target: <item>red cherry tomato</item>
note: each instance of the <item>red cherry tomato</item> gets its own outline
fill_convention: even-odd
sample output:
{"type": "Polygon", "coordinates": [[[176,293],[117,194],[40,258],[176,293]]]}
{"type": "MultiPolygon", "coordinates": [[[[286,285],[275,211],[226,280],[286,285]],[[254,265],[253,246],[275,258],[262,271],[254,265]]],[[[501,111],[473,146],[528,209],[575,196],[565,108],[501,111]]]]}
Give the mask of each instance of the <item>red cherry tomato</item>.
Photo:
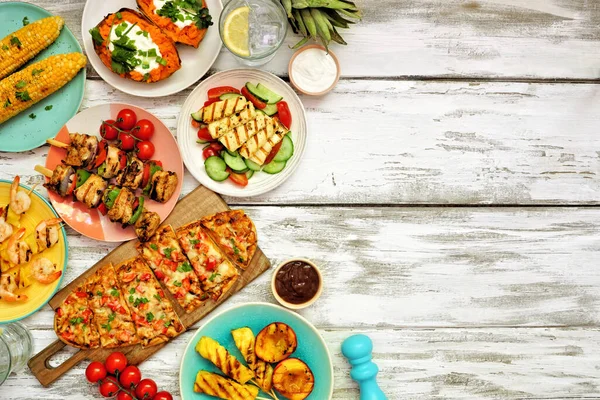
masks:
{"type": "Polygon", "coordinates": [[[112,376],[109,376],[100,384],[99,389],[100,394],[104,397],[113,397],[117,394],[120,389],[116,381],[116,378],[112,376]]]}
{"type": "Polygon", "coordinates": [[[119,380],[122,386],[129,389],[133,388],[141,381],[141,373],[139,369],[135,366],[129,365],[120,373],[119,380]]]}
{"type": "Polygon", "coordinates": [[[206,107],[210,105],[219,101],[221,100],[217,97],[217,98],[207,100],[203,105],[203,107],[206,107]]]}
{"type": "Polygon", "coordinates": [[[209,132],[208,128],[204,127],[199,129],[197,135],[200,140],[207,141],[214,141],[214,140],[209,132]]]}
{"type": "Polygon", "coordinates": [[[213,150],[217,152],[221,152],[224,148],[224,146],[219,142],[213,142],[208,145],[208,147],[212,148],[213,150]]]}
{"type": "Polygon", "coordinates": [[[132,150],[135,146],[135,139],[129,134],[125,132],[120,132],[118,136],[119,137],[120,145],[119,147],[123,150],[128,151],[132,150]]]}
{"type": "Polygon", "coordinates": [[[212,156],[216,156],[219,154],[216,152],[210,147],[206,147],[203,151],[203,155],[204,159],[207,159],[212,156]]]}
{"type": "Polygon", "coordinates": [[[130,392],[125,391],[121,390],[117,395],[117,400],[133,400],[134,398],[131,394],[130,392]]]}
{"type": "Polygon", "coordinates": [[[248,185],[248,180],[247,176],[243,173],[239,174],[234,172],[228,168],[229,175],[229,179],[236,184],[240,186],[244,187],[248,185]]]}
{"type": "Polygon", "coordinates": [[[160,391],[162,392],[159,392],[154,396],[152,400],[173,400],[173,399],[172,395],[168,392],[164,391],[160,391]]]}
{"type": "Polygon", "coordinates": [[[289,129],[291,128],[292,120],[291,112],[290,111],[288,105],[285,101],[279,101],[276,105],[277,107],[279,120],[285,127],[289,129]]]}
{"type": "Polygon", "coordinates": [[[130,109],[123,109],[118,113],[116,121],[116,126],[120,129],[129,131],[136,125],[137,117],[134,111],[130,109]]]}
{"type": "Polygon", "coordinates": [[[105,362],[106,370],[111,374],[116,374],[117,371],[123,371],[128,363],[126,356],[120,352],[114,352],[108,356],[105,362]]]}
{"type": "Polygon", "coordinates": [[[131,134],[138,139],[143,140],[150,140],[154,133],[155,128],[152,122],[146,119],[143,119],[138,121],[131,131],[131,134]]]}
{"type": "Polygon", "coordinates": [[[107,140],[113,140],[117,139],[119,131],[115,128],[115,123],[117,123],[113,120],[105,120],[107,121],[103,121],[100,127],[100,136],[107,140]]]}
{"type": "Polygon", "coordinates": [[[273,148],[267,157],[264,164],[266,165],[266,164],[270,163],[277,154],[280,148],[281,148],[282,142],[278,142],[273,148]]]}
{"type": "Polygon", "coordinates": [[[142,160],[148,160],[153,156],[155,152],[155,148],[152,142],[145,140],[136,143],[136,148],[137,156],[142,160]]]}
{"type": "Polygon", "coordinates": [[[155,382],[151,379],[143,379],[137,386],[135,392],[136,396],[141,400],[145,400],[152,399],[157,393],[157,386],[155,382]]]}
{"type": "Polygon", "coordinates": [[[265,103],[258,99],[249,92],[246,88],[247,87],[243,87],[241,90],[241,94],[246,97],[247,100],[253,103],[254,107],[259,109],[263,109],[266,107],[266,103],[265,103]]]}
{"type": "Polygon", "coordinates": [[[229,86],[220,86],[222,87],[217,87],[209,89],[208,92],[208,98],[211,99],[219,99],[220,96],[227,93],[233,93],[240,94],[239,90],[233,87],[229,86]]]}
{"type": "Polygon", "coordinates": [[[95,383],[105,378],[107,373],[105,366],[101,362],[95,361],[89,364],[85,372],[87,380],[91,383],[95,383]]]}

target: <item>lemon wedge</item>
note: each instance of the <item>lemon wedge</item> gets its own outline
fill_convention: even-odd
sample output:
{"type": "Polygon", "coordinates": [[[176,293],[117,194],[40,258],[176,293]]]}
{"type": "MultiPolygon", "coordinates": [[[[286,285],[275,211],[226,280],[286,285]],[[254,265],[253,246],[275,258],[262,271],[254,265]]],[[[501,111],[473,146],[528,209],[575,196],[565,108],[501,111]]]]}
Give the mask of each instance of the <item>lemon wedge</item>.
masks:
{"type": "Polygon", "coordinates": [[[248,6],[244,6],[234,9],[226,18],[223,28],[223,40],[228,49],[235,54],[242,57],[250,57],[249,44],[249,17],[250,9],[248,6]]]}

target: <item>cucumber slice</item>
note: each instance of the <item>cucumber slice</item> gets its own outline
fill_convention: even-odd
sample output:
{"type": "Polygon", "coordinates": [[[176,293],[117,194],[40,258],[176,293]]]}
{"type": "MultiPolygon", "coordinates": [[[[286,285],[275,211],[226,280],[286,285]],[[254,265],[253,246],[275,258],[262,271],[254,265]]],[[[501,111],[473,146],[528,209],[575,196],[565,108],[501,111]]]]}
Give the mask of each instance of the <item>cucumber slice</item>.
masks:
{"type": "Polygon", "coordinates": [[[263,102],[267,103],[267,98],[264,97],[257,88],[258,87],[250,82],[247,82],[245,85],[246,89],[255,97],[263,102]]]}
{"type": "Polygon", "coordinates": [[[201,139],[197,139],[196,142],[196,143],[201,144],[211,143],[209,141],[201,139]]]}
{"type": "Polygon", "coordinates": [[[241,96],[240,94],[234,93],[224,93],[226,94],[222,94],[219,98],[221,100],[225,100],[237,98],[241,96]]]}
{"type": "Polygon", "coordinates": [[[238,155],[237,151],[231,151],[226,148],[225,147],[225,151],[229,154],[234,157],[237,157],[238,155]]]}
{"type": "Polygon", "coordinates": [[[261,111],[265,113],[266,115],[271,116],[272,116],[278,112],[277,106],[274,104],[267,104],[265,108],[260,110],[261,111]]]}
{"type": "Polygon", "coordinates": [[[203,122],[202,115],[203,117],[202,107],[201,109],[193,113],[191,113],[191,117],[196,121],[199,122],[203,122]]]}
{"type": "Polygon", "coordinates": [[[222,153],[223,159],[227,166],[229,166],[232,170],[239,171],[243,171],[247,169],[246,162],[245,164],[244,160],[239,154],[235,153],[235,156],[231,155],[228,151],[222,153]]]}
{"type": "Polygon", "coordinates": [[[294,150],[294,146],[290,136],[286,134],[282,140],[282,144],[279,150],[273,159],[275,161],[280,162],[284,162],[288,160],[293,156],[294,150]]]}
{"type": "Polygon", "coordinates": [[[273,160],[268,164],[263,167],[263,171],[270,174],[276,174],[280,172],[284,169],[286,165],[286,161],[280,162],[273,160]]]}
{"type": "Polygon", "coordinates": [[[248,180],[249,179],[254,175],[255,171],[251,170],[249,170],[246,172],[246,176],[248,180]]]}
{"type": "Polygon", "coordinates": [[[244,161],[246,165],[250,170],[255,171],[259,171],[261,170],[261,166],[254,162],[248,159],[244,159],[244,161]]]}
{"type": "Polygon", "coordinates": [[[226,180],[229,176],[229,172],[226,171],[227,166],[225,162],[219,157],[215,156],[211,156],[205,160],[205,168],[208,176],[212,179],[216,181],[222,181],[226,180]]]}
{"type": "Polygon", "coordinates": [[[260,83],[256,86],[256,89],[260,95],[260,97],[266,99],[267,104],[274,104],[282,100],[284,98],[283,97],[276,93],[272,91],[264,85],[260,83]]]}

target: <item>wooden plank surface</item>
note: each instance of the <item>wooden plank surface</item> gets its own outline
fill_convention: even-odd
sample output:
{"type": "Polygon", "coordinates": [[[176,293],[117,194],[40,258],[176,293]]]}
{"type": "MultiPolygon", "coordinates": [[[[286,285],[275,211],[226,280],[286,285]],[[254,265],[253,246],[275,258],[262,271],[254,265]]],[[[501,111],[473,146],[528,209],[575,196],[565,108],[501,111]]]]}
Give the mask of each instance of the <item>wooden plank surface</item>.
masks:
{"type": "MultiPolygon", "coordinates": [[[[229,203],[243,204],[481,204],[600,204],[600,137],[597,133],[600,125],[600,92],[597,85],[585,85],[492,82],[486,83],[412,81],[408,82],[351,80],[340,82],[334,92],[320,100],[304,96],[309,128],[306,149],[298,171],[279,188],[264,195],[245,199],[225,198],[229,203]]],[[[113,101],[136,104],[155,114],[175,133],[180,108],[190,91],[159,99],[145,99],[123,94],[102,81],[88,81],[84,108],[113,101]]],[[[0,178],[11,179],[18,172],[28,184],[43,180],[28,165],[43,164],[48,150],[46,146],[24,154],[4,154],[0,156],[0,178]]],[[[188,192],[197,186],[197,181],[186,172],[183,191],[188,192]]]]}
{"type": "MultiPolygon", "coordinates": [[[[597,43],[600,33],[600,7],[596,1],[566,0],[406,0],[364,0],[359,2],[364,11],[364,20],[349,29],[341,32],[349,46],[333,46],[342,66],[343,77],[440,77],[564,79],[600,79],[600,69],[596,61],[600,53],[597,43]]],[[[35,3],[65,18],[67,26],[81,39],[81,17],[85,0],[56,1],[36,0],[35,3]]],[[[282,76],[287,75],[288,62],[293,52],[289,47],[299,39],[290,31],[287,39],[274,60],[263,68],[282,76]]],[[[239,65],[224,48],[211,73],[239,65]]],[[[91,77],[98,77],[92,67],[87,67],[91,77]]]]}

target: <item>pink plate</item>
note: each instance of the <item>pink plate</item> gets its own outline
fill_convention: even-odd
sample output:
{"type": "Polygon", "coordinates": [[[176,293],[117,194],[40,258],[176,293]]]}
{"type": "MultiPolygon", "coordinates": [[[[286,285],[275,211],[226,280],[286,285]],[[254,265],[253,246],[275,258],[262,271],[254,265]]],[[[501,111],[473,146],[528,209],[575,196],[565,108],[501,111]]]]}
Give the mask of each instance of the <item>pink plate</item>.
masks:
{"type": "MultiPolygon", "coordinates": [[[[99,105],[89,108],[76,115],[62,127],[55,139],[64,143],[69,143],[69,133],[84,133],[100,137],[99,130],[102,120],[115,119],[120,109],[131,108],[136,114],[138,119],[148,119],[155,125],[155,131],[151,141],[154,145],[156,150],[153,159],[162,161],[164,169],[175,172],[178,177],[178,186],[173,196],[168,202],[163,204],[147,199],[145,205],[149,210],[157,212],[163,221],[170,214],[177,202],[181,189],[184,171],[182,158],[176,140],[166,126],[157,118],[145,110],[135,106],[121,103],[99,105]]],[[[64,198],[53,192],[49,192],[49,197],[53,206],[64,221],[76,231],[90,238],[110,242],[120,242],[136,238],[133,227],[122,228],[120,224],[111,222],[106,216],[102,216],[96,209],[89,209],[81,203],[74,201],[71,196],[64,198]]],[[[60,163],[66,154],[66,150],[51,145],[46,162],[46,167],[52,170],[60,163]]]]}

